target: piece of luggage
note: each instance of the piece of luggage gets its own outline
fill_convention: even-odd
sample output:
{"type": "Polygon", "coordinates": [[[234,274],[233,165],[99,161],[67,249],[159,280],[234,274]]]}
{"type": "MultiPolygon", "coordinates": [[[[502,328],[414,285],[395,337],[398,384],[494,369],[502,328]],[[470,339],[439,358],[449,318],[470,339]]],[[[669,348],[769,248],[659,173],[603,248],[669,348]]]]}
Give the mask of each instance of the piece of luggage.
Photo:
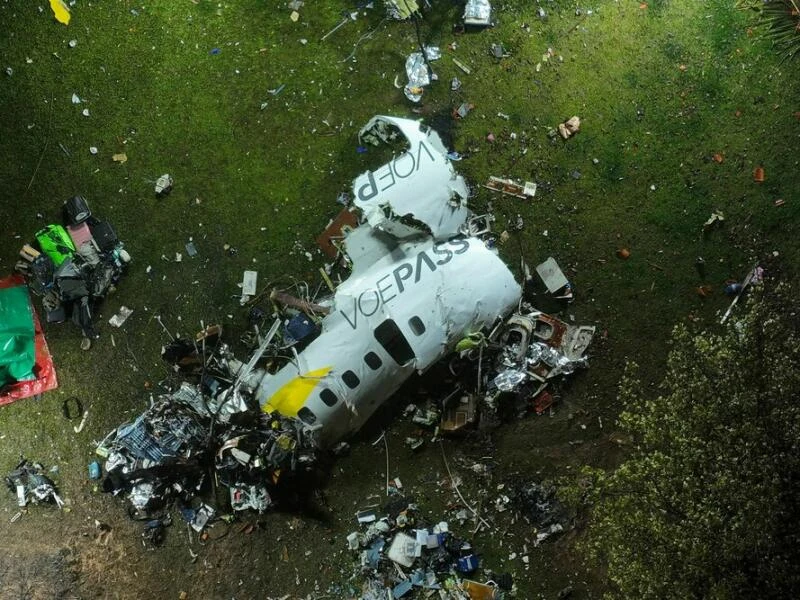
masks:
{"type": "Polygon", "coordinates": [[[73,242],[76,249],[80,249],[81,246],[87,242],[92,241],[92,235],[88,224],[84,222],[78,225],[68,225],[66,228],[73,242]]]}
{"type": "Polygon", "coordinates": [[[105,295],[114,281],[118,278],[119,270],[113,262],[107,260],[99,262],[95,265],[91,266],[86,276],[87,288],[92,296],[97,297],[101,297],[105,295]]]}
{"type": "Polygon", "coordinates": [[[72,260],[67,260],[56,270],[55,279],[59,292],[59,296],[61,300],[66,302],[79,299],[89,295],[89,290],[84,275],[78,267],[72,260]]]}
{"type": "Polygon", "coordinates": [[[119,241],[117,236],[112,226],[107,221],[98,221],[95,223],[91,223],[90,226],[91,232],[94,239],[101,252],[109,252],[113,251],[119,241]]]}
{"type": "Polygon", "coordinates": [[[65,260],[72,257],[75,251],[75,247],[69,234],[61,225],[51,224],[38,231],[35,235],[35,237],[43,253],[50,257],[56,267],[60,266],[65,260]]]}
{"type": "Polygon", "coordinates": [[[34,261],[30,263],[29,273],[30,275],[30,283],[31,287],[35,293],[42,295],[52,288],[54,279],[54,273],[55,269],[53,261],[45,254],[39,254],[34,261]]]}
{"type": "Polygon", "coordinates": [[[65,308],[63,304],[60,304],[54,309],[46,312],[46,319],[47,323],[63,323],[66,319],[66,312],[65,308]]]}
{"type": "Polygon", "coordinates": [[[83,196],[74,196],[66,201],[64,205],[64,212],[67,222],[71,225],[77,225],[83,223],[92,215],[87,202],[83,196]]]}

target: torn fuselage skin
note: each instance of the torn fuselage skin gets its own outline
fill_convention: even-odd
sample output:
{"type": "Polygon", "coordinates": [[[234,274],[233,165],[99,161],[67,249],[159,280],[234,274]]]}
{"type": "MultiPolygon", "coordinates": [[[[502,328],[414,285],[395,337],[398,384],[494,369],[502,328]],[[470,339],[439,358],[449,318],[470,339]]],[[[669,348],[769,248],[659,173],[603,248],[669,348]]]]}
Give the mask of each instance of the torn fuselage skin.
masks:
{"type": "Polygon", "coordinates": [[[424,224],[434,239],[443,240],[459,234],[470,213],[466,205],[468,189],[463,177],[457,174],[447,156],[447,151],[438,133],[416,121],[386,116],[376,116],[360,131],[359,138],[366,143],[388,143],[402,136],[408,144],[406,151],[393,157],[388,163],[360,175],[354,180],[353,189],[354,201],[371,227],[381,229],[399,238],[407,237],[420,231],[399,222],[402,217],[409,216],[424,224]]]}

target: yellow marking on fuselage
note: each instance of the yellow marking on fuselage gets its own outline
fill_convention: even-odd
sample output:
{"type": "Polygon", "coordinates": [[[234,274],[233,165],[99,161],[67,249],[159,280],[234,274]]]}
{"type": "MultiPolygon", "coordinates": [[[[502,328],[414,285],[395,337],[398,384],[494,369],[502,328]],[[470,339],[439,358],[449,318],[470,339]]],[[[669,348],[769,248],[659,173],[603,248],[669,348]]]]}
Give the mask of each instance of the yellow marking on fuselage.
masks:
{"type": "Polygon", "coordinates": [[[311,393],[317,386],[321,379],[331,371],[332,367],[328,366],[295,377],[279,388],[263,406],[263,411],[269,413],[275,411],[285,416],[297,416],[298,411],[305,403],[311,393]]]}

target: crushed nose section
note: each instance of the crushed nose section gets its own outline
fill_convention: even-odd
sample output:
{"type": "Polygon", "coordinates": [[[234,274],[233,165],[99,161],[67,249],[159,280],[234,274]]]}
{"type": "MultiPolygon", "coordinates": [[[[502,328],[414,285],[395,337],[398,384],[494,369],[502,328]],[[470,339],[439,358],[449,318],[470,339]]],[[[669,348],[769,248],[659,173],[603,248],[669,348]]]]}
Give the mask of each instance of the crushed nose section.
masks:
{"type": "Polygon", "coordinates": [[[395,156],[387,163],[373,171],[368,171],[355,178],[353,190],[355,205],[361,210],[370,226],[388,233],[398,238],[405,238],[429,232],[438,241],[458,234],[470,215],[466,205],[468,189],[464,179],[456,173],[447,156],[447,150],[438,134],[413,120],[386,116],[375,116],[358,134],[362,142],[377,145],[405,138],[408,144],[404,153],[395,156]]]}

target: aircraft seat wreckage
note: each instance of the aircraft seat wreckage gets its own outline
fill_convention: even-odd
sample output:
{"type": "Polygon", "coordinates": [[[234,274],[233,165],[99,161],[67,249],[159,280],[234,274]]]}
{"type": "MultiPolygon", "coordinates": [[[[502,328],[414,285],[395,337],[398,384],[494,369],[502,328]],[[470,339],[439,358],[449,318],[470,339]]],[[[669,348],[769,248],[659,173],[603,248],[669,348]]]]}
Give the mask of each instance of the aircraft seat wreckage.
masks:
{"type": "Polygon", "coordinates": [[[514,314],[523,305],[522,289],[499,255],[481,239],[486,219],[474,216],[467,207],[468,186],[454,170],[439,134],[416,121],[377,115],[358,134],[363,143],[405,145],[388,163],[358,176],[353,183],[354,204],[362,216],[355,227],[343,227],[337,248],[350,273],[328,298],[311,298],[299,284],[288,290],[267,290],[274,310],[257,306],[264,293],[251,300],[249,346],[255,349],[247,362],[235,359],[218,326],[207,327],[192,340],[178,338],[165,347],[162,354],[182,379],[133,421],[116,428],[98,446],[97,453],[106,458],[104,491],[127,494],[135,514],[150,516],[175,499],[199,532],[216,511],[199,501],[208,483],[227,486],[232,510],[267,510],[280,495],[279,484],[309,472],[324,452],[338,449],[415,373],[424,373],[449,356],[448,371],[459,380],[427,411],[411,406],[415,422],[438,426],[441,433],[459,431],[509,402],[518,413],[529,408],[544,411],[553,399],[544,389],[553,378],[585,365],[584,354],[595,328],[573,326],[533,309],[514,314]]]}

